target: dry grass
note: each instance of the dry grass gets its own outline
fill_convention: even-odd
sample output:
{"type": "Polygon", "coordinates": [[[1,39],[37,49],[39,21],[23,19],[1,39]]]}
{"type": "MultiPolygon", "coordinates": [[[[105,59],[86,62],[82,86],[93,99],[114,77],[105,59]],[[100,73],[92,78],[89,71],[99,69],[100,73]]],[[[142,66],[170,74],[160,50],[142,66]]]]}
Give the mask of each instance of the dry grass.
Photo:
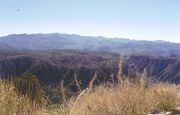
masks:
{"type": "Polygon", "coordinates": [[[66,95],[65,91],[66,93],[64,86],[64,80],[61,80],[60,87],[61,91],[60,89],[60,93],[62,96],[63,101],[66,102],[66,95]]]}
{"type": "Polygon", "coordinates": [[[85,115],[135,115],[142,115],[159,110],[159,111],[164,110],[169,110],[180,104],[180,99],[179,95],[177,91],[177,86],[175,85],[165,84],[159,83],[148,86],[147,85],[144,79],[142,78],[140,82],[133,83],[128,80],[124,80],[123,83],[119,84],[115,87],[113,88],[107,87],[104,85],[99,86],[95,88],[95,91],[91,92],[83,92],[78,100],[73,101],[73,100],[70,101],[68,106],[69,110],[71,110],[69,114],[72,115],[80,115],[78,114],[85,115]]]}
{"type": "Polygon", "coordinates": [[[157,109],[161,110],[160,111],[164,110],[167,111],[171,109],[173,109],[177,106],[180,106],[180,92],[178,88],[180,86],[166,83],[158,83],[160,84],[156,84],[152,89],[153,93],[155,96],[156,100],[158,100],[157,109]]]}
{"type": "Polygon", "coordinates": [[[123,71],[124,59],[125,58],[121,57],[120,58],[118,66],[118,70],[119,68],[118,73],[118,81],[121,82],[123,81],[123,71]]]}
{"type": "Polygon", "coordinates": [[[24,115],[32,114],[37,115],[94,115],[143,115],[152,112],[167,110],[170,110],[180,105],[180,92],[177,90],[179,86],[171,84],[163,83],[159,83],[151,84],[147,83],[147,80],[142,77],[134,82],[129,81],[131,80],[126,79],[119,83],[113,87],[109,87],[104,84],[96,87],[92,87],[92,83],[96,77],[93,77],[92,81],[88,89],[81,91],[79,95],[68,100],[66,100],[65,104],[60,105],[55,107],[54,106],[49,109],[45,109],[33,108],[29,101],[26,97],[18,97],[14,91],[14,88],[12,84],[8,84],[0,82],[0,110],[2,115],[11,115],[15,114],[24,115]]]}

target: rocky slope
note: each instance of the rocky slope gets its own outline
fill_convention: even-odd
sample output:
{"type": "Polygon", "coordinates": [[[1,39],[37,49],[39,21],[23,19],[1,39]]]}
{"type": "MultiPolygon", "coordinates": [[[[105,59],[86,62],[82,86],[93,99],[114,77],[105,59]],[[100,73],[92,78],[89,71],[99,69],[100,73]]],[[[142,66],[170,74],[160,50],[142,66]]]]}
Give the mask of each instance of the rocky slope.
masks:
{"type": "Polygon", "coordinates": [[[41,83],[46,85],[49,84],[59,83],[61,80],[65,80],[65,84],[70,85],[76,85],[74,84],[75,80],[74,75],[75,73],[77,77],[82,83],[82,87],[86,87],[96,72],[97,72],[98,78],[96,82],[101,82],[106,81],[111,78],[110,77],[110,73],[117,73],[117,61],[118,55],[116,54],[109,53],[83,52],[71,50],[52,50],[50,51],[1,51],[0,54],[0,69],[1,77],[3,78],[12,77],[20,75],[26,72],[31,72],[36,75],[38,76],[38,78],[41,82],[41,83]]]}
{"type": "MultiPolygon", "coordinates": [[[[38,51],[22,51],[0,50],[0,72],[1,77],[11,77],[16,76],[29,71],[37,75],[40,80],[43,84],[48,84],[60,82],[63,78],[67,84],[74,82],[74,74],[77,74],[78,79],[81,80],[83,87],[87,86],[90,79],[94,76],[96,71],[98,75],[98,80],[95,82],[103,82],[109,80],[112,73],[116,75],[118,70],[119,55],[114,53],[100,52],[102,53],[96,52],[84,52],[76,50],[60,50],[38,51]]],[[[152,79],[171,82],[180,83],[180,57],[171,57],[165,58],[161,57],[161,58],[146,56],[131,56],[125,58],[123,70],[124,74],[134,76],[138,73],[143,73],[146,68],[147,76],[152,78],[152,79]]]]}
{"type": "Polygon", "coordinates": [[[161,58],[145,56],[131,56],[130,58],[126,60],[125,69],[127,73],[127,70],[130,74],[131,72],[131,76],[135,76],[138,73],[143,73],[145,70],[147,74],[147,76],[151,77],[151,79],[163,81],[173,82],[176,83],[180,83],[180,58],[178,57],[161,58]]]}

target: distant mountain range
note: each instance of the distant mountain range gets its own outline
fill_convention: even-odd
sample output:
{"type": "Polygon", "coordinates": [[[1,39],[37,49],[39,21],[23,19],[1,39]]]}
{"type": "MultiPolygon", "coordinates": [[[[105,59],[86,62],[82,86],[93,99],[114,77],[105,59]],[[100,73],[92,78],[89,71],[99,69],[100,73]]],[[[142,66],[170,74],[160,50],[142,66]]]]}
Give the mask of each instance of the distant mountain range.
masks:
{"type": "Polygon", "coordinates": [[[0,49],[6,49],[27,50],[41,50],[62,49],[76,49],[84,51],[102,51],[118,53],[123,55],[140,54],[154,56],[180,56],[180,44],[178,43],[173,43],[162,41],[153,41],[137,40],[133,40],[121,38],[111,38],[97,37],[83,36],[77,35],[71,34],[73,35],[67,34],[61,34],[55,33],[53,34],[15,34],[2,37],[0,37],[0,49]]]}

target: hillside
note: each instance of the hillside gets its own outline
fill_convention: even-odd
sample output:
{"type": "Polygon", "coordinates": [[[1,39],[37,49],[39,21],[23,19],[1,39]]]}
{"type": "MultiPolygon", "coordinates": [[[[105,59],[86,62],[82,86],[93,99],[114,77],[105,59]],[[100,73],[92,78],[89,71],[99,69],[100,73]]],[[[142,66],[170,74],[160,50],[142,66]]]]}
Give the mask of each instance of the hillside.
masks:
{"type": "Polygon", "coordinates": [[[48,84],[59,83],[62,79],[65,80],[65,84],[70,84],[75,81],[74,80],[74,74],[77,74],[78,79],[82,80],[82,87],[84,87],[88,85],[88,81],[93,77],[95,72],[97,71],[98,73],[98,78],[100,82],[104,81],[104,80],[109,78],[111,73],[117,73],[117,63],[118,54],[109,53],[83,52],[72,50],[51,50],[49,51],[1,51],[0,54],[0,72],[2,77],[12,77],[23,74],[24,73],[29,71],[37,75],[42,84],[48,84]]]}
{"type": "Polygon", "coordinates": [[[180,83],[180,57],[163,58],[158,57],[140,56],[132,56],[126,60],[126,62],[125,67],[124,67],[126,71],[124,72],[129,72],[131,77],[136,76],[137,73],[143,73],[145,70],[147,74],[147,76],[151,77],[151,79],[155,80],[172,82],[175,83],[180,83]]]}
{"type": "Polygon", "coordinates": [[[61,34],[56,33],[52,34],[15,34],[2,37],[0,37],[0,44],[5,44],[15,49],[22,50],[40,50],[61,49],[76,49],[86,51],[105,51],[123,54],[124,55],[138,54],[142,54],[152,56],[174,56],[180,55],[180,44],[167,42],[163,41],[143,41],[133,40],[121,38],[111,38],[97,37],[83,36],[77,35],[71,34],[73,35],[67,34],[61,34]]]}
{"type": "MultiPolygon", "coordinates": [[[[26,72],[31,72],[38,76],[38,79],[44,84],[51,84],[60,82],[63,79],[67,85],[74,82],[74,74],[76,74],[78,78],[82,83],[82,87],[86,87],[90,79],[94,76],[95,72],[97,73],[98,79],[97,83],[106,81],[110,79],[110,75],[113,74],[116,76],[118,70],[119,54],[104,52],[84,52],[76,50],[59,50],[37,51],[21,51],[1,50],[0,55],[0,69],[1,77],[13,77],[22,74],[26,72]]],[[[130,74],[133,76],[138,73],[143,73],[146,68],[149,77],[156,80],[167,81],[171,82],[180,83],[180,57],[169,57],[167,58],[163,57],[141,56],[135,56],[126,57],[124,62],[123,71],[125,75],[130,74]]]]}

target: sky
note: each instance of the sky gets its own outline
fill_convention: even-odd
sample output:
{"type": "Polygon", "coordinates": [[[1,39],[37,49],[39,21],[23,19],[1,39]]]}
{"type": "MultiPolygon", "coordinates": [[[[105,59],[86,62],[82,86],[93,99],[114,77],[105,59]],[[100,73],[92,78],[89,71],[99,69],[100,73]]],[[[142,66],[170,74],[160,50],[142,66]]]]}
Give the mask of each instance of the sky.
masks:
{"type": "Polygon", "coordinates": [[[101,36],[114,38],[118,37],[121,38],[125,38],[141,40],[162,40],[180,43],[180,0],[0,0],[0,36],[3,36],[11,34],[18,34],[25,33],[29,34],[34,33],[58,33],[77,34],[85,36],[101,36]]]}

